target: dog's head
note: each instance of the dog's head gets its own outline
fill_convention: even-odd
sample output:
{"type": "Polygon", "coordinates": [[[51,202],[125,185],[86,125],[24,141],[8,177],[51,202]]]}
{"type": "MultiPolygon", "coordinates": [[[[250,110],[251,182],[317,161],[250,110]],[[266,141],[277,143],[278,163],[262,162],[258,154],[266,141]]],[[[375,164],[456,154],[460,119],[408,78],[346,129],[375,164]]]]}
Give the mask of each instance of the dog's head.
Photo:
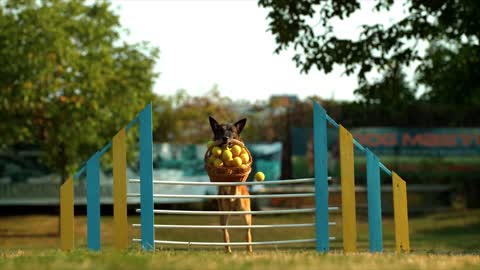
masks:
{"type": "Polygon", "coordinates": [[[221,141],[223,145],[224,144],[230,145],[232,139],[234,139],[241,140],[240,135],[245,126],[246,122],[247,119],[242,119],[233,124],[219,124],[213,117],[209,117],[210,125],[214,135],[213,138],[214,141],[221,141]]]}

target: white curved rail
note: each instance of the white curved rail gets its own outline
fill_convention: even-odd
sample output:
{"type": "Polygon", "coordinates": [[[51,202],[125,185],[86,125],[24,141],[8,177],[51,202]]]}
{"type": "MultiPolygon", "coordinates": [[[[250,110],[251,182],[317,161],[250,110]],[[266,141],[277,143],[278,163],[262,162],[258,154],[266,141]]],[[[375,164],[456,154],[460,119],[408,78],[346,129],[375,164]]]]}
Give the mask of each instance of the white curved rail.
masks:
{"type": "MultiPolygon", "coordinates": [[[[193,229],[246,229],[250,228],[255,229],[280,228],[292,228],[311,227],[315,227],[315,223],[305,223],[303,224],[283,224],[261,225],[192,225],[162,224],[158,224],[154,225],[155,228],[174,229],[172,228],[193,229]]],[[[334,222],[329,222],[330,227],[337,224],[334,222]]],[[[133,227],[141,227],[141,224],[133,224],[133,227]]]]}
{"type": "MultiPolygon", "coordinates": [[[[257,185],[280,184],[289,184],[310,183],[314,183],[315,178],[304,178],[300,179],[290,179],[270,181],[257,182],[209,182],[187,181],[174,181],[154,180],[153,182],[154,184],[175,185],[188,185],[211,186],[242,186],[257,185]]],[[[141,179],[129,179],[129,182],[134,183],[139,183],[141,179]]]]}
{"type": "MultiPolygon", "coordinates": [[[[306,239],[286,240],[271,241],[251,242],[232,242],[228,243],[222,242],[199,242],[177,241],[157,240],[153,241],[157,244],[183,245],[194,246],[227,246],[225,245],[234,246],[259,245],[273,245],[284,244],[307,243],[312,243],[317,241],[314,237],[310,239],[306,239]]],[[[141,242],[141,239],[133,239],[134,242],[141,242]]],[[[335,237],[329,237],[329,240],[335,240],[335,237]]]]}
{"type": "MultiPolygon", "coordinates": [[[[290,209],[272,210],[250,211],[202,211],[180,210],[158,210],[154,209],[154,214],[174,214],[195,215],[239,215],[250,214],[254,215],[271,214],[279,214],[302,213],[310,213],[315,212],[315,208],[305,208],[301,209],[290,209]]],[[[338,210],[338,207],[329,207],[328,211],[333,211],[338,210]]],[[[136,209],[136,213],[141,213],[141,209],[136,209]]]]}
{"type": "MultiPolygon", "coordinates": [[[[214,199],[218,199],[241,198],[283,198],[306,197],[314,197],[316,193],[292,193],[288,194],[269,194],[247,195],[199,195],[177,194],[154,194],[153,197],[156,198],[197,198],[214,199]]],[[[128,193],[127,196],[130,197],[141,197],[140,193],[128,193]]]]}

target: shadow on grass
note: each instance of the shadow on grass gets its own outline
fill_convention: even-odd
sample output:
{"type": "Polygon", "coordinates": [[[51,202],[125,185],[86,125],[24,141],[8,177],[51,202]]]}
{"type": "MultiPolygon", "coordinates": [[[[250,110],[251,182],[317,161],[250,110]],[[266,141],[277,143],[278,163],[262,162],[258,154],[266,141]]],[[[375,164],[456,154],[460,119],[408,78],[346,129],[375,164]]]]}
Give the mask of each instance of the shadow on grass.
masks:
{"type": "Polygon", "coordinates": [[[453,251],[460,251],[466,253],[476,253],[480,252],[480,246],[477,244],[480,243],[480,222],[476,222],[471,224],[461,225],[452,225],[447,227],[435,229],[428,229],[416,231],[412,238],[412,241],[427,246],[431,246],[433,243],[436,246],[440,246],[453,251]]]}

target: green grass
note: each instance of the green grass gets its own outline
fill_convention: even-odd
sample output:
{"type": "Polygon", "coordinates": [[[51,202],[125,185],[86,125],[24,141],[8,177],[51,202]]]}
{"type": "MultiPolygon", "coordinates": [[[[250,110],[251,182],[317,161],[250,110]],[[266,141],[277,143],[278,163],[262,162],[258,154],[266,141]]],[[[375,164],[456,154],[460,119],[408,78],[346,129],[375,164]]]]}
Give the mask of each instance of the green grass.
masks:
{"type": "Polygon", "coordinates": [[[295,250],[262,251],[249,255],[242,253],[225,254],[219,251],[163,251],[153,254],[136,251],[116,252],[110,250],[99,253],[94,253],[83,250],[79,250],[68,253],[56,251],[40,251],[32,255],[26,252],[17,252],[4,256],[0,262],[1,269],[104,269],[233,269],[340,269],[433,269],[437,270],[446,269],[478,269],[480,262],[480,257],[472,255],[421,255],[417,254],[407,255],[383,254],[379,255],[363,254],[344,255],[337,253],[322,255],[313,251],[295,250]]]}
{"type": "MultiPolygon", "coordinates": [[[[381,254],[368,254],[368,225],[365,217],[358,216],[358,238],[359,253],[346,255],[341,252],[341,221],[337,215],[331,218],[340,224],[331,230],[332,235],[338,236],[338,240],[332,243],[332,252],[324,256],[314,251],[313,245],[296,245],[272,247],[254,247],[254,255],[248,255],[243,248],[234,248],[232,254],[225,254],[222,248],[159,247],[155,253],[143,252],[133,243],[128,251],[115,251],[111,246],[113,239],[113,219],[105,216],[102,220],[102,252],[97,253],[85,250],[86,238],[85,217],[76,217],[76,249],[71,252],[58,251],[57,218],[53,216],[32,216],[0,217],[0,269],[183,269],[356,269],[480,269],[480,211],[452,211],[427,216],[410,218],[411,254],[395,254],[394,249],[393,220],[389,217],[384,217],[383,227],[385,252],[381,254]]],[[[156,239],[203,241],[223,241],[220,230],[204,230],[200,233],[195,230],[177,230],[165,229],[156,231],[156,239]]],[[[314,237],[313,229],[276,229],[272,230],[258,229],[253,232],[254,241],[305,238],[314,237]]],[[[155,222],[167,224],[219,224],[216,217],[207,217],[159,216],[155,222]]],[[[254,224],[312,222],[314,217],[310,215],[268,216],[254,218],[254,224]]],[[[238,230],[231,230],[232,241],[243,241],[244,233],[238,230]]],[[[128,237],[139,237],[139,230],[132,228],[128,237]]],[[[138,217],[129,217],[129,223],[138,223],[138,217]]],[[[233,218],[232,224],[241,224],[239,218],[233,218]]]]}

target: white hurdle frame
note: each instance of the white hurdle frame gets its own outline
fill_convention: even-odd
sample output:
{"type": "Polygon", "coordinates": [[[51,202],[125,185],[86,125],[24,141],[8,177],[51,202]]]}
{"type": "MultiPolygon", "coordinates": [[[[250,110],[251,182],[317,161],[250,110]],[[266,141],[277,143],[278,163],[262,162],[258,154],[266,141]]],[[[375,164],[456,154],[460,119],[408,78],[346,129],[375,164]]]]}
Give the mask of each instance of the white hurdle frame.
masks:
{"type": "MultiPolygon", "coordinates": [[[[302,208],[298,209],[262,210],[258,211],[202,211],[180,210],[171,210],[153,209],[153,214],[201,215],[242,215],[246,214],[259,215],[266,215],[302,213],[315,213],[317,208],[302,208]]],[[[258,225],[189,225],[167,224],[154,224],[154,229],[247,229],[295,228],[308,227],[318,228],[316,223],[301,223],[297,224],[280,224],[258,225]]],[[[304,178],[300,179],[291,179],[262,182],[201,182],[153,180],[151,184],[160,185],[179,185],[202,186],[246,186],[261,185],[284,184],[315,183],[315,178],[304,178]]],[[[287,194],[267,194],[245,195],[204,195],[182,194],[153,194],[153,198],[193,198],[216,199],[252,198],[283,198],[306,197],[316,197],[316,193],[291,193],[287,194]]],[[[308,239],[299,239],[268,241],[246,242],[231,242],[227,244],[231,246],[260,245],[275,245],[286,244],[309,243],[318,242],[318,238],[310,238],[308,239]]],[[[226,242],[196,242],[182,241],[160,240],[154,240],[154,244],[198,246],[225,246],[226,242]]],[[[141,197],[141,193],[128,193],[127,197],[141,197]]],[[[140,179],[129,179],[129,183],[140,183],[140,179]]],[[[328,207],[328,211],[334,211],[339,210],[339,207],[328,207]]],[[[142,228],[142,224],[132,224],[136,228],[142,228]]],[[[328,226],[335,226],[336,222],[328,222],[328,226]]],[[[335,240],[335,237],[328,236],[328,241],[335,240]]],[[[134,238],[133,242],[141,242],[141,239],[134,238]]],[[[136,213],[141,213],[141,209],[136,209],[136,213]]],[[[330,180],[329,176],[326,181],[330,180]]]]}

